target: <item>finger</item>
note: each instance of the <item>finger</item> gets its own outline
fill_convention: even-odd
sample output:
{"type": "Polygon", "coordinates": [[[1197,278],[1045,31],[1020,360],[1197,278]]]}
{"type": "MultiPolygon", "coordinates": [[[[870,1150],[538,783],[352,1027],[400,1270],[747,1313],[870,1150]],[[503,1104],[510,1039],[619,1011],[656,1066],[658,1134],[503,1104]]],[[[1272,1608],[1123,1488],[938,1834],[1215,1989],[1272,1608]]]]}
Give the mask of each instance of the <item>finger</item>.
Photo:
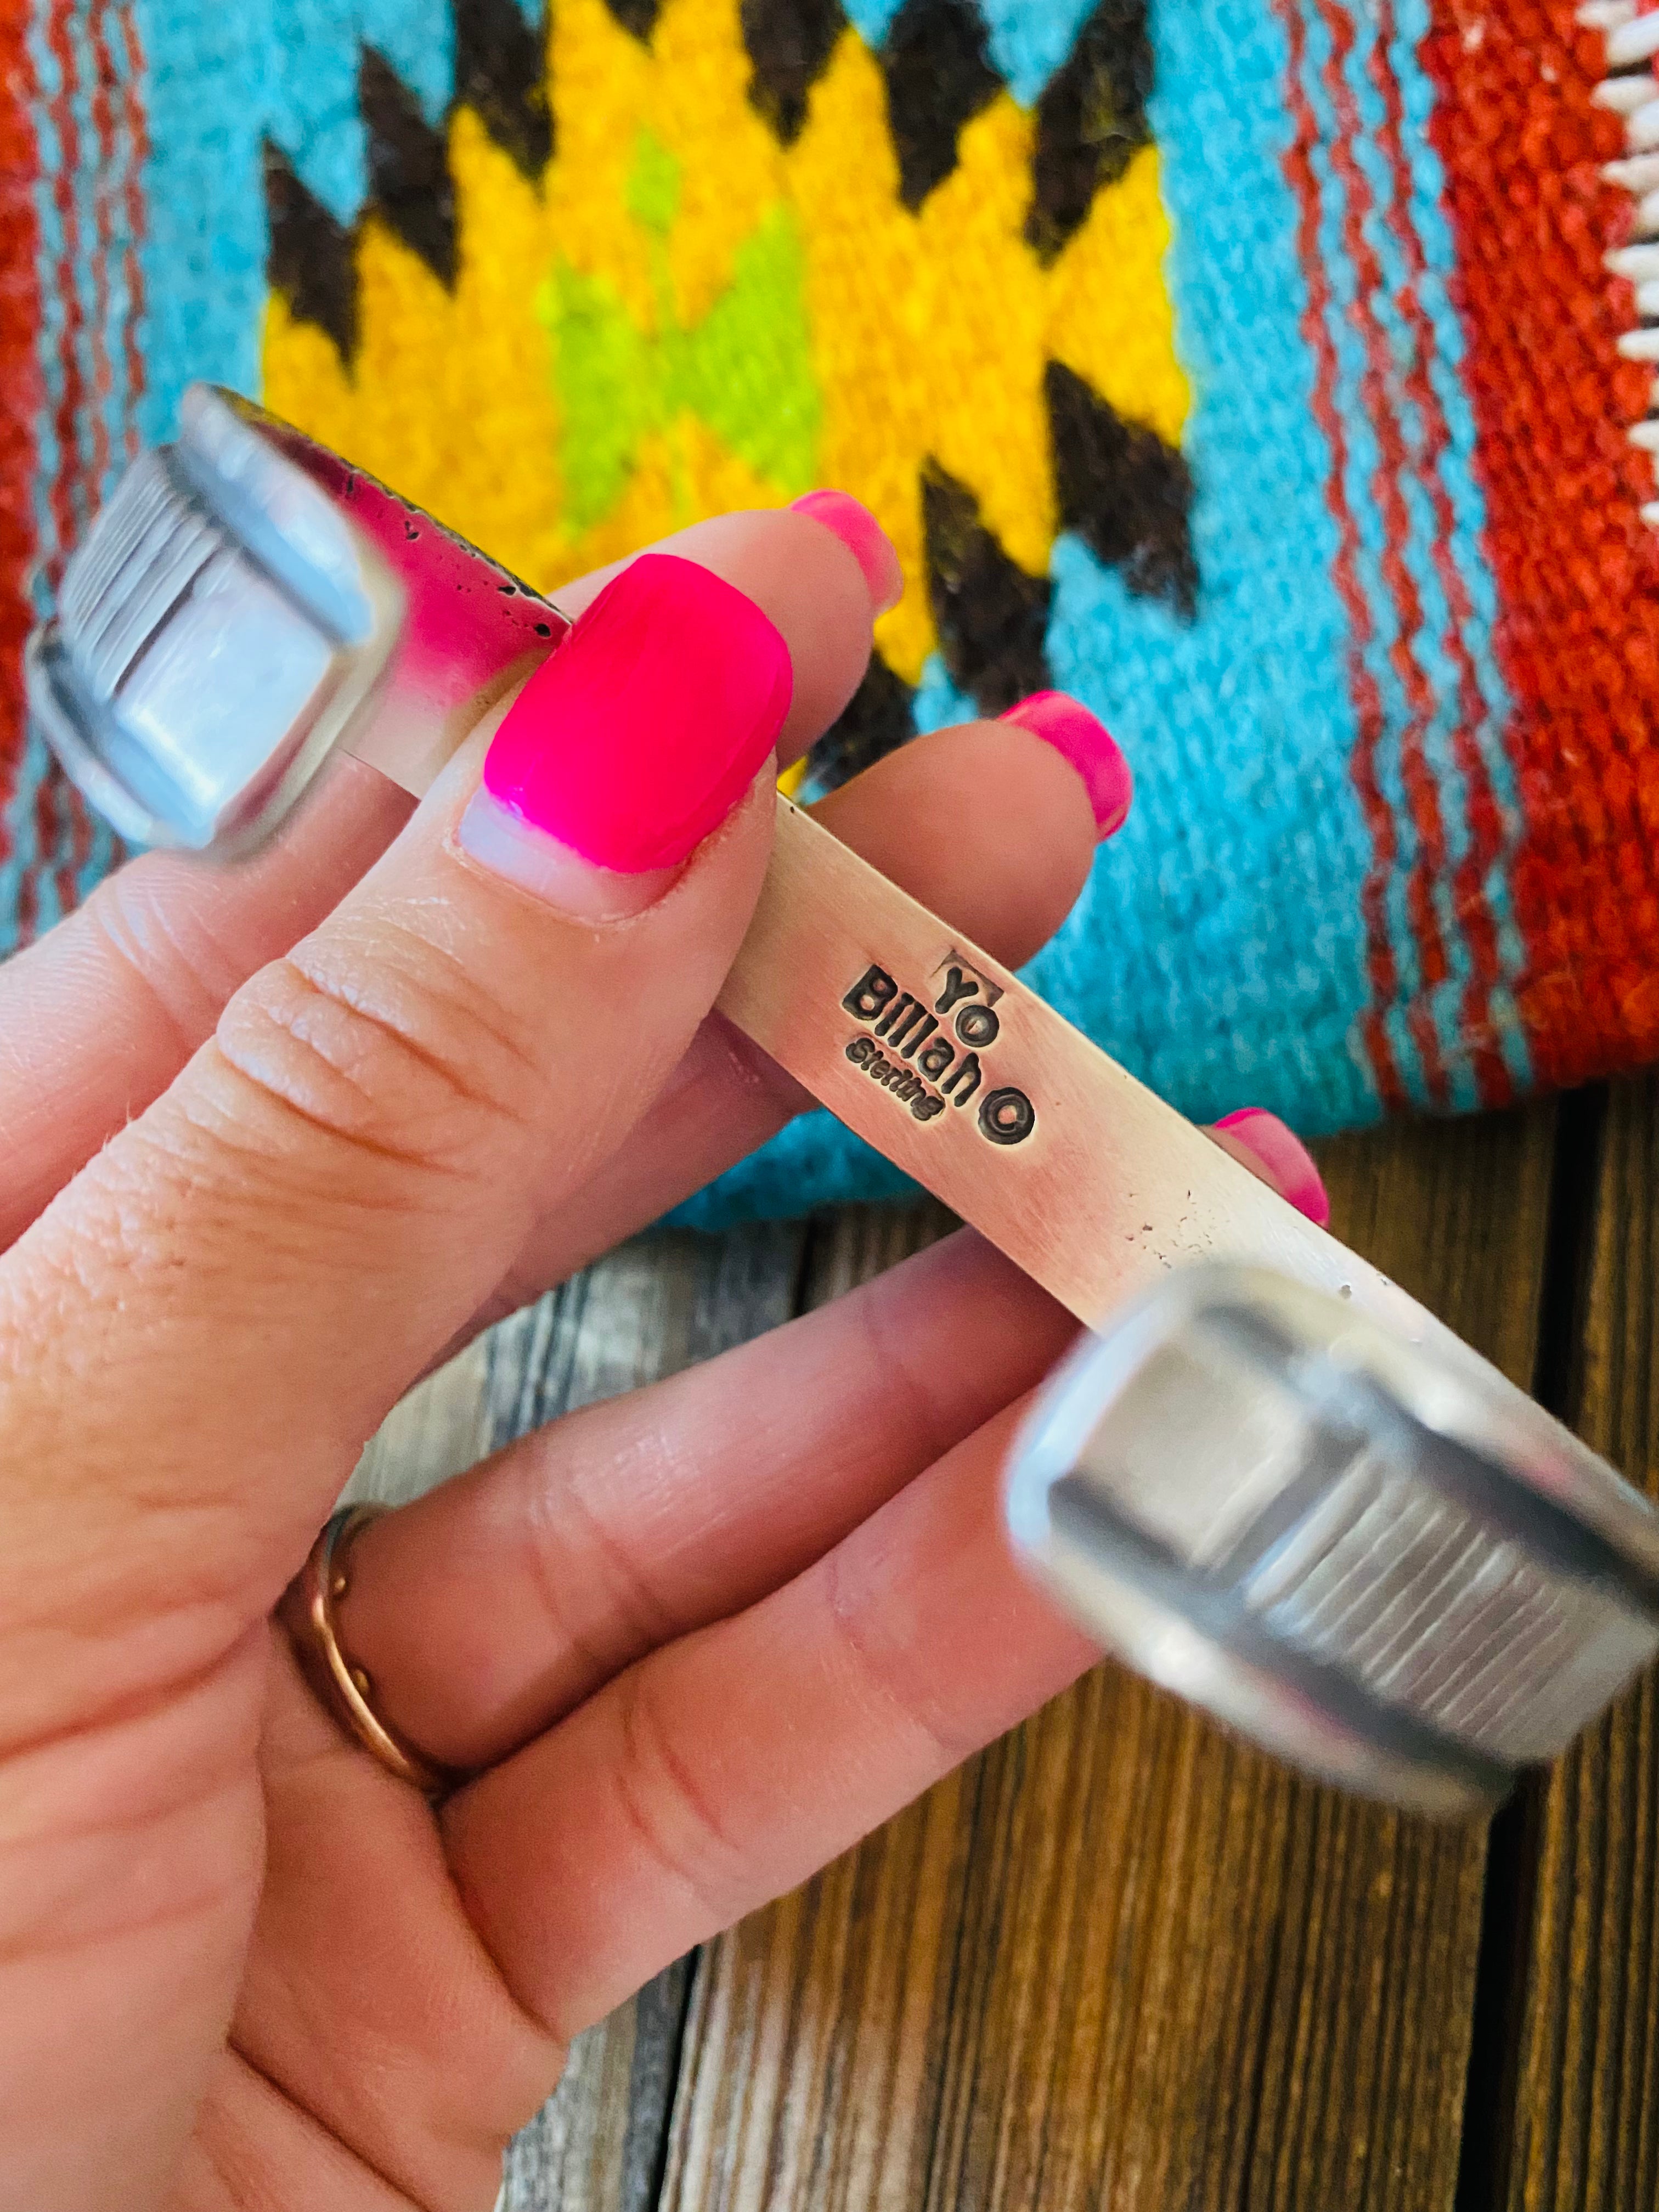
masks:
{"type": "MultiPolygon", "coordinates": [[[[375,1681],[378,1708],[403,1735],[439,1764],[466,1769],[492,1763],[550,1724],[645,1652],[751,1603],[820,1556],[933,1460],[1042,1376],[1075,1331],[1070,1317],[1012,1264],[976,1237],[950,1238],[829,1307],[666,1382],[582,1411],[520,1441],[461,1478],[372,1526],[358,1539],[339,1619],[344,1646],[375,1681]],[[731,1451],[732,1407],[744,1408],[744,1451],[731,1451]]],[[[1260,1158],[1239,1145],[1238,1156],[1269,1181],[1260,1158]]]]}
{"type": "MultiPolygon", "coordinates": [[[[819,803],[815,816],[872,865],[1008,966],[1023,965],[1060,925],[1086,880],[1100,834],[1085,783],[1053,743],[1006,718],[921,735],[819,803]]],[[[515,1310],[680,1203],[758,1147],[816,1101],[718,1016],[701,1030],[690,1052],[630,1139],[571,1200],[537,1206],[523,1249],[467,1333],[515,1310]]],[[[1121,755],[1091,716],[1102,751],[1121,767],[1121,755]]]]}
{"type": "Polygon", "coordinates": [[[1216,1142],[1322,1228],[1329,1224],[1329,1200],[1316,1162],[1292,1131],[1279,1118],[1260,1108],[1242,1108],[1226,1115],[1209,1133],[1216,1142]]]}
{"type": "MultiPolygon", "coordinates": [[[[696,559],[733,580],[747,577],[744,587],[797,648],[797,690],[777,745],[781,766],[796,760],[839,718],[864,676],[869,654],[871,618],[896,604],[904,585],[897,556],[872,516],[847,494],[821,491],[786,510],[750,510],[716,517],[672,534],[653,550],[696,559]]],[[[557,603],[566,613],[579,615],[629,562],[623,560],[561,589],[557,603]]]]}
{"type": "Polygon", "coordinates": [[[343,1646],[372,1678],[378,1710],[405,1739],[442,1765],[477,1768],[526,1742],[650,1650],[753,1603],[820,1557],[932,1462],[1040,1379],[1076,1332],[1071,1317],[978,1237],[959,1234],[795,1323],[667,1381],[580,1412],[513,1445],[468,1474],[366,1528],[351,1547],[347,1592],[336,1610],[343,1646]],[[744,1449],[732,1452],[733,1409],[742,1408],[744,1449]]]}
{"type": "Polygon", "coordinates": [[[305,804],[264,851],[236,866],[211,867],[193,858],[161,853],[138,858],[106,879],[84,905],[32,947],[0,967],[0,1251],[7,1248],[65,1182],[123,1124],[153,1102],[209,1036],[234,988],[317,925],[387,846],[413,811],[414,801],[374,770],[343,756],[330,762],[305,804]]]}
{"type": "MultiPolygon", "coordinates": [[[[3,1249],[101,1145],[155,1098],[209,1036],[234,989],[317,926],[390,842],[412,811],[412,800],[377,773],[343,756],[331,762],[307,803],[265,852],[229,868],[169,854],[146,855],[112,875],[82,908],[0,970],[0,1251],[3,1249]]],[[[676,533],[666,547],[733,583],[762,606],[791,644],[795,692],[779,738],[781,760],[795,759],[836,720],[864,676],[872,619],[887,588],[878,555],[866,550],[875,587],[848,544],[871,532],[886,547],[872,520],[849,501],[853,520],[832,509],[833,529],[805,513],[752,513],[714,519],[676,533]]],[[[568,586],[561,600],[573,614],[591,603],[615,568],[568,586]]]]}
{"type": "Polygon", "coordinates": [[[1018,1414],[1012,1408],[963,1442],[798,1578],[744,1613],[678,1641],[634,1666],[549,1734],[459,1793],[442,1814],[448,1857],[466,1910],[520,2005],[562,2039],[596,2021],[665,1962],[799,1881],[1073,1679],[1098,1655],[1016,1571],[1000,1523],[998,1477],[1018,1414]]]}
{"type": "MultiPolygon", "coordinates": [[[[397,2188],[397,2210],[492,2203],[504,2143],[545,2101],[563,2057],[511,2003],[456,1900],[426,1803],[345,1740],[307,1688],[288,1652],[275,1652],[259,1751],[267,1862],[229,2045],[305,2126],[268,2150],[269,2212],[325,2205],[367,2212],[382,2199],[350,2193],[349,2172],[356,2160],[397,2188]],[[343,2178],[335,2195],[313,2196],[304,2185],[334,2168],[343,2178]],[[322,2144],[334,2152],[313,2178],[322,2144]]],[[[222,2140],[224,2083],[216,2081],[204,2102],[200,2125],[222,2140]]],[[[244,2203],[235,2193],[204,2197],[204,2206],[244,2203]]]]}
{"type": "MultiPolygon", "coordinates": [[[[53,1603],[118,1635],[187,1566],[212,1635],[227,1632],[226,1609],[273,1602],[366,1439],[412,1378],[498,1280],[523,1237],[526,1190],[568,1194],[623,1136],[684,1050],[732,962],[770,852],[772,746],[787,697],[788,647],[750,600],[694,564],[667,557],[631,568],[524,690],[463,748],[397,842],[318,931],[235,994],[210,1043],[150,1111],[114,1139],[14,1248],[4,1267],[11,1341],[29,1353],[0,1370],[0,1431],[16,1444],[21,1507],[23,1540],[0,1571],[0,1603],[31,1555],[66,1567],[53,1603]]],[[[21,1698],[71,1694],[76,1665],[21,1698]]],[[[190,1610],[170,1591],[169,1637],[185,1636],[190,1610]]]]}

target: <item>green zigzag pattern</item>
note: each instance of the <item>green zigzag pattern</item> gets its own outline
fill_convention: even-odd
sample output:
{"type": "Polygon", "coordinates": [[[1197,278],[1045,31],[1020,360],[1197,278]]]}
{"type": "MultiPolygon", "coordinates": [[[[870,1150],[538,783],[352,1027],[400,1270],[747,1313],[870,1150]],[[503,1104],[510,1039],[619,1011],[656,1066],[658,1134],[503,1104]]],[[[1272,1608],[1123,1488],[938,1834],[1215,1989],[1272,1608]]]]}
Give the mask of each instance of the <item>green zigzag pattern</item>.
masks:
{"type": "Polygon", "coordinates": [[[805,308],[804,255],[793,212],[783,203],[770,210],[734,255],[732,282],[697,325],[683,328],[675,317],[666,246],[679,202],[679,166],[653,134],[642,131],[636,146],[628,197],[629,214],[652,236],[657,325],[641,331],[611,286],[561,263],[542,289],[538,308],[553,345],[555,378],[564,418],[562,461],[568,520],[580,530],[602,520],[622,498],[646,437],[667,432],[684,413],[697,417],[766,482],[793,495],[813,484],[822,413],[805,308]]]}

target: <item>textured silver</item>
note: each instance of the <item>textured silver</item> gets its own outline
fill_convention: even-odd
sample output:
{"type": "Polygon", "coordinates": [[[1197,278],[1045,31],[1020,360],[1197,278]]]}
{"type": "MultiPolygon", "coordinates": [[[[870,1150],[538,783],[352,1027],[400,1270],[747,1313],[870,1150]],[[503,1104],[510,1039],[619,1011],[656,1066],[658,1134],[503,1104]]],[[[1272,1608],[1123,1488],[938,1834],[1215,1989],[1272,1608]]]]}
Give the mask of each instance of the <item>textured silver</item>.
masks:
{"type": "Polygon", "coordinates": [[[1015,1457],[1007,1504],[1012,1531],[1028,1559],[1095,1633],[1152,1677],[1181,1691],[1249,1736],[1343,1784],[1440,1814],[1492,1803],[1522,1765],[1556,1755],[1659,1649],[1659,1516],[1603,1462],[1471,1356],[1401,1343],[1343,1302],[1252,1268],[1186,1270],[1124,1313],[1056,1376],[1027,1425],[1015,1457]]]}
{"type": "Polygon", "coordinates": [[[200,391],[191,395],[179,444],[146,453],[130,469],[65,570],[57,619],[30,641],[30,703],[37,726],[90,801],[131,842],[229,854],[260,841],[292,806],[342,732],[374,692],[402,622],[402,597],[386,564],[327,498],[226,398],[200,391]]]}
{"type": "Polygon", "coordinates": [[[128,841],[231,856],[263,842],[287,817],[332,750],[343,744],[416,790],[423,789],[494,696],[553,647],[566,619],[498,565],[368,476],[234,395],[198,386],[185,396],[179,440],[141,457],[126,473],[65,569],[56,616],[31,639],[27,665],[33,722],[90,802],[128,841]]]}

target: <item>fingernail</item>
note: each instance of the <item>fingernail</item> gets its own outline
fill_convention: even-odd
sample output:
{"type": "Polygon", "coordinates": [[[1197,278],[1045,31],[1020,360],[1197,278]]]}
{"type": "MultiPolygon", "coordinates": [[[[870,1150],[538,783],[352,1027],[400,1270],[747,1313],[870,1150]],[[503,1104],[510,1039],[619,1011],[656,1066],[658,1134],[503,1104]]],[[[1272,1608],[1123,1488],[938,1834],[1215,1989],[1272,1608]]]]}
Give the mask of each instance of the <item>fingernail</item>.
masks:
{"type": "Polygon", "coordinates": [[[878,617],[897,605],[904,592],[904,578],[898,556],[875,516],[852,495],[837,489],[822,488],[792,502],[793,511],[807,515],[829,530],[848,547],[859,564],[870,594],[873,613],[878,617]]]}
{"type": "Polygon", "coordinates": [[[1330,1210],[1328,1194],[1316,1164],[1305,1147],[1284,1122],[1265,1109],[1249,1108],[1231,1113],[1213,1125],[1217,1132],[1224,1132],[1264,1167],[1273,1184],[1292,1205],[1322,1228],[1328,1224],[1330,1210]]]}
{"type": "Polygon", "coordinates": [[[1104,725],[1085,707],[1065,693],[1051,690],[1030,695],[1003,713],[1000,719],[1027,730],[1054,747],[1077,771],[1085,786],[1097,822],[1098,837],[1103,841],[1121,828],[1127,817],[1133,799],[1133,775],[1127,759],[1104,725]]]}
{"type": "Polygon", "coordinates": [[[454,834],[473,860],[566,911],[589,918],[638,912],[662,893],[693,853],[740,801],[769,758],[793,695],[792,665],[783,637],[753,601],[707,569],[675,556],[643,555],[605,588],[519,696],[489,746],[481,783],[454,834]]]}

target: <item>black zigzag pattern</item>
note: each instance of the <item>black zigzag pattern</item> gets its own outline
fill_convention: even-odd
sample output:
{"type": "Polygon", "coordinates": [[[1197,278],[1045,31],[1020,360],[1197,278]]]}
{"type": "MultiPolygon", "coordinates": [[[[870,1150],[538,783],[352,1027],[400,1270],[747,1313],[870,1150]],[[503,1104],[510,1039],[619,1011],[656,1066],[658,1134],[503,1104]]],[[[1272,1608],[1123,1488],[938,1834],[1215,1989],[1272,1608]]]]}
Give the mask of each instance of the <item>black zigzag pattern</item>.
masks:
{"type": "Polygon", "coordinates": [[[982,714],[994,716],[1032,692],[1049,687],[1044,647],[1052,586],[1047,577],[1032,577],[1012,561],[983,521],[975,496],[931,459],[924,465],[921,486],[931,605],[946,669],[957,690],[974,698],[982,714]]]}
{"type": "Polygon", "coordinates": [[[741,21],[745,46],[752,65],[750,101],[786,145],[794,143],[805,122],[810,91],[826,66],[848,22],[840,0],[742,0],[741,21]]]}
{"type": "Polygon", "coordinates": [[[985,22],[971,0],[904,0],[879,51],[887,91],[890,127],[899,166],[902,199],[914,212],[957,167],[960,130],[994,100],[1004,83],[989,59],[985,22]]]}
{"type": "Polygon", "coordinates": [[[532,181],[538,179],[553,155],[553,125],[547,89],[545,21],[528,24],[514,0],[455,0],[457,102],[473,108],[494,138],[532,181]]]}
{"type": "Polygon", "coordinates": [[[270,227],[269,280],[298,319],[317,325],[327,332],[343,357],[349,359],[356,349],[359,318],[355,233],[344,227],[305,187],[280,149],[267,141],[264,149],[264,186],[270,227]]]}
{"type": "MultiPolygon", "coordinates": [[[[1146,0],[1101,0],[1038,103],[1033,200],[1027,237],[1043,258],[1052,258],[1079,227],[1100,186],[1114,182],[1149,135],[1145,110],[1153,73],[1146,0]]],[[[956,169],[961,130],[996,96],[1004,82],[991,58],[984,21],[974,0],[904,0],[878,49],[904,203],[914,210],[956,169]]],[[[752,69],[750,100],[786,144],[793,142],[803,126],[811,89],[827,65],[848,21],[840,0],[742,0],[742,27],[752,69]]],[[[634,29],[633,13],[645,7],[654,20],[656,0],[608,0],[615,14],[634,29]]]]}
{"type": "MultiPolygon", "coordinates": [[[[1146,426],[1124,420],[1074,372],[1051,362],[1044,379],[1060,519],[1137,593],[1164,599],[1190,621],[1200,586],[1189,523],[1194,487],[1185,459],[1146,426]]],[[[944,660],[955,685],[990,714],[1049,683],[1044,646],[1052,587],[1013,563],[984,522],[972,490],[930,460],[921,478],[929,595],[944,660]]],[[[1119,177],[1146,137],[1146,103],[1152,74],[1144,0],[1103,0],[1039,103],[1029,241],[1050,260],[1085,219],[1097,191],[1119,177]]],[[[880,50],[904,199],[915,209],[953,171],[961,128],[1000,88],[973,0],[905,0],[880,50]]],[[[429,125],[408,88],[378,52],[364,51],[359,90],[370,144],[370,212],[385,221],[446,284],[453,284],[459,261],[455,203],[446,128],[429,125]]],[[[457,102],[471,106],[526,175],[538,177],[553,153],[542,32],[528,28],[514,0],[457,0],[457,102]]],[[[280,149],[266,146],[264,182],[271,228],[270,278],[298,317],[319,325],[349,362],[360,337],[356,227],[343,227],[305,186],[280,149]]],[[[741,0],[754,104],[787,143],[803,128],[811,93],[846,24],[840,0],[741,0]]],[[[814,756],[813,782],[831,788],[902,744],[913,732],[914,691],[876,657],[854,700],[814,756]]],[[[660,0],[606,0],[614,15],[634,37],[650,39],[660,0]]]]}
{"type": "MultiPolygon", "coordinates": [[[[1086,216],[1097,191],[1116,179],[1148,134],[1145,107],[1153,70],[1145,0],[1101,0],[1040,100],[1028,240],[1045,261],[1054,258],[1086,216]]],[[[879,48],[903,203],[914,210],[956,169],[961,131],[1001,89],[975,0],[904,0],[879,48]]],[[[412,96],[380,55],[365,50],[360,93],[370,139],[371,211],[379,211],[445,283],[453,283],[456,252],[453,191],[447,161],[447,131],[428,125],[412,96]]],[[[553,126],[546,86],[545,27],[528,25],[514,0],[456,0],[457,103],[469,106],[527,177],[538,178],[553,155],[553,126]]],[[[786,144],[800,133],[811,91],[848,24],[841,0],[740,0],[754,105],[786,144]]],[[[300,313],[323,325],[349,354],[356,341],[355,277],[327,228],[332,220],[299,182],[287,160],[275,150],[266,169],[273,283],[300,313]]],[[[635,38],[650,40],[661,0],[606,0],[614,17],[635,38]]]]}
{"type": "Polygon", "coordinates": [[[1153,57],[1146,21],[1146,0],[1103,0],[1082,29],[1069,58],[1045,88],[1037,107],[1037,139],[1033,167],[1033,200],[1025,227],[1028,240],[1045,261],[1052,261],[1086,217],[1097,191],[1120,179],[1136,151],[1151,141],[1146,106],[1152,85],[1153,57]]]}
{"type": "Polygon", "coordinates": [[[371,205],[447,287],[453,287],[457,271],[456,207],[445,134],[427,123],[416,100],[383,58],[371,48],[363,50],[359,78],[359,99],[368,134],[371,205]]]}
{"type": "MultiPolygon", "coordinates": [[[[443,284],[453,287],[459,265],[454,186],[448,161],[447,118],[436,127],[428,122],[414,95],[378,51],[365,46],[360,64],[359,99],[368,140],[369,198],[354,226],[342,226],[305,186],[280,149],[266,144],[264,182],[270,234],[269,279],[297,317],[325,328],[347,361],[354,357],[360,333],[356,245],[364,221],[377,215],[422,259],[443,284]]],[[[545,32],[528,26],[514,0],[456,0],[457,88],[454,105],[470,106],[524,174],[535,181],[545,168],[553,151],[551,112],[546,98],[545,32]]]]}
{"type": "Polygon", "coordinates": [[[915,691],[875,653],[856,694],[837,721],[813,749],[811,762],[811,786],[814,792],[833,791],[907,742],[915,733],[913,708],[915,691]]]}
{"type": "Polygon", "coordinates": [[[1164,598],[1188,622],[1195,616],[1200,578],[1190,532],[1194,482],[1185,458],[1147,426],[1122,419],[1085,381],[1059,362],[1050,362],[1044,375],[1061,527],[1079,534],[1102,563],[1119,568],[1129,589],[1140,596],[1164,598]]]}
{"type": "MultiPolygon", "coordinates": [[[[1195,617],[1200,580],[1191,535],[1192,477],[1184,458],[1147,426],[1127,421],[1064,364],[1049,362],[1045,379],[1060,525],[1081,537],[1101,562],[1118,570],[1132,592],[1165,599],[1186,622],[1195,617]]],[[[921,480],[929,596],[944,659],[953,684],[992,715],[1051,682],[1044,652],[1052,586],[1013,563],[986,526],[972,491],[930,460],[921,480]]],[[[877,655],[852,703],[812,755],[812,787],[831,790],[903,743],[914,733],[914,692],[877,655]]]]}
{"type": "Polygon", "coordinates": [[[623,28],[642,43],[647,43],[653,33],[662,0],[605,0],[609,12],[623,28]]]}

